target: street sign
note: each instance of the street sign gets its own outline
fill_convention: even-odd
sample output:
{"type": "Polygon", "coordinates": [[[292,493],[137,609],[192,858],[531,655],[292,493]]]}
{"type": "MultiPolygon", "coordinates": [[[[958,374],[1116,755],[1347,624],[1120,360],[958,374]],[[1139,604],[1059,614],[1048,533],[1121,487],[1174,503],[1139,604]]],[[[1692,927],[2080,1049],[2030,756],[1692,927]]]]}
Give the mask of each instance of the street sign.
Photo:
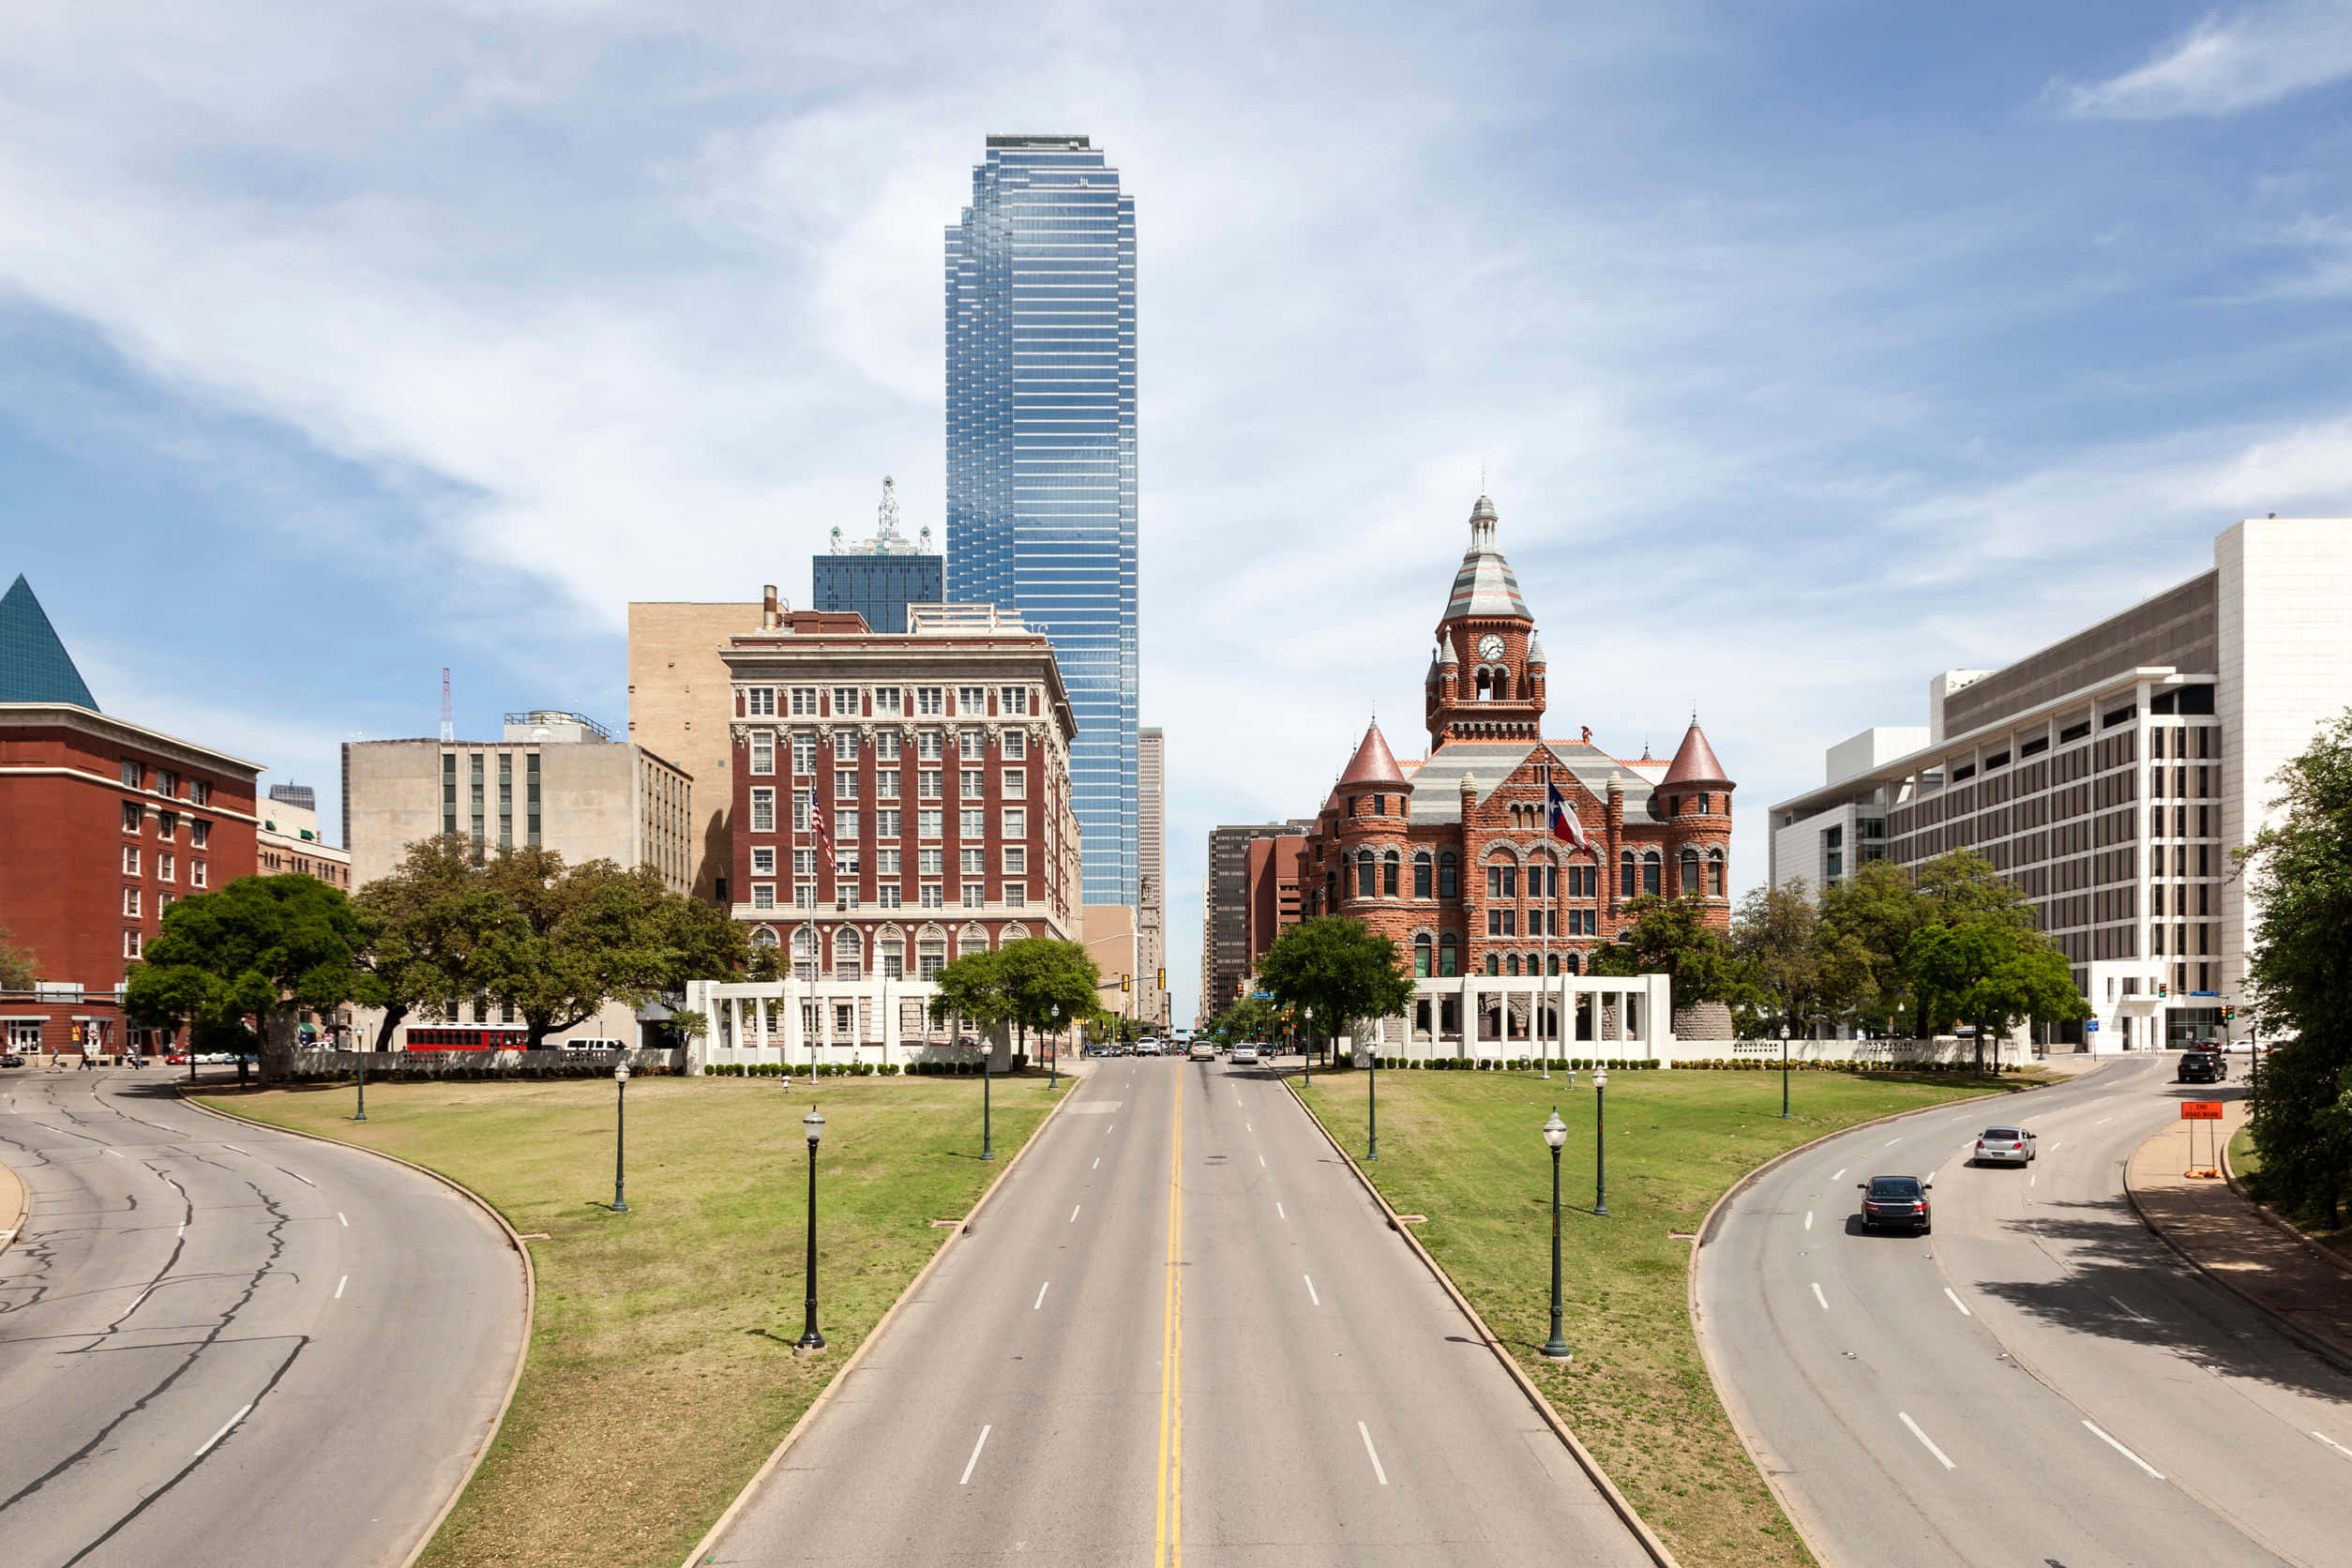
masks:
{"type": "Polygon", "coordinates": [[[2192,990],[2188,994],[2194,997],[2211,998],[2217,998],[2222,994],[2215,990],[2192,990]]]}
{"type": "Polygon", "coordinates": [[[2185,1120],[2221,1120],[2223,1115],[2222,1102],[2207,1102],[2186,1101],[2181,1103],[2181,1118],[2185,1120]]]}
{"type": "Polygon", "coordinates": [[[2098,1032],[2101,1027],[2100,1021],[2096,1019],[2086,1020],[2085,1027],[2087,1032],[2098,1032]]]}

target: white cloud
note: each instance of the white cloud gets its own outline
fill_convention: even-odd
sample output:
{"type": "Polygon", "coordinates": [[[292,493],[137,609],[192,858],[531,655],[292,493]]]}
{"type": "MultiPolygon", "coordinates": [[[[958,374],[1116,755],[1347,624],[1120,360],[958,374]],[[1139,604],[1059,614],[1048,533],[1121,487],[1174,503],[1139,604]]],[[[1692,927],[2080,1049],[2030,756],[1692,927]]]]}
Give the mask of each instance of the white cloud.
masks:
{"type": "Polygon", "coordinates": [[[2278,0],[2274,4],[2248,6],[2228,16],[2209,15],[2139,68],[2105,80],[2088,83],[2054,81],[2048,95],[2069,113],[2083,118],[2146,120],[2188,116],[2220,117],[2260,108],[2352,75],[2352,7],[2340,0],[2278,0]]]}

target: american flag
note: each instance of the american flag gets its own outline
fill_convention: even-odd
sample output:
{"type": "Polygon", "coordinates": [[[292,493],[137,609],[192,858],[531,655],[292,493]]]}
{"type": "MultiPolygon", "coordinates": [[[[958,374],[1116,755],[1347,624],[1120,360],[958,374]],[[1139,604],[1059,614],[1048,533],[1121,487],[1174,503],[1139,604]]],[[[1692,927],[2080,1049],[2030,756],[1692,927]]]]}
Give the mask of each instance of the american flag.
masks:
{"type": "Polygon", "coordinates": [[[1556,783],[1547,782],[1547,810],[1551,836],[1583,852],[1592,853],[1592,843],[1576,814],[1570,810],[1556,783]]]}
{"type": "Polygon", "coordinates": [[[810,830],[814,837],[815,844],[829,867],[833,864],[834,854],[832,843],[822,801],[812,794],[808,819],[810,830]]]}

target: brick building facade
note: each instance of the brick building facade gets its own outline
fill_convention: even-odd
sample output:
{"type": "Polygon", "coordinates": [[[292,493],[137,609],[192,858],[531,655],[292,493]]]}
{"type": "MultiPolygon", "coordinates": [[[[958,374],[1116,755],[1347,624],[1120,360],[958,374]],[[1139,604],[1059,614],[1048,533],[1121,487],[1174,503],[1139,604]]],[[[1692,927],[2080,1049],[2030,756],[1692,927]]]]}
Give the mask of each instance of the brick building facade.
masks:
{"type": "MultiPolygon", "coordinates": [[[[1543,739],[1548,665],[1532,616],[1496,542],[1498,514],[1483,495],[1470,516],[1470,540],[1436,633],[1424,691],[1428,758],[1400,763],[1376,724],[1367,730],[1297,854],[1304,912],[1352,915],[1394,938],[1424,981],[1583,973],[1595,945],[1614,940],[1636,896],[1696,894],[1711,927],[1728,928],[1727,866],[1734,786],[1694,717],[1673,761],[1617,759],[1592,744],[1589,728],[1576,740],[1543,739]],[[1590,854],[1553,838],[1546,825],[1547,785],[1556,786],[1594,847],[1590,854]]],[[[1459,1031],[1458,1012],[1428,985],[1410,1024],[1417,1037],[1459,1031]]]]}
{"type": "Polygon", "coordinates": [[[765,628],[731,637],[719,654],[731,677],[732,912],[758,944],[784,946],[797,980],[924,979],[959,954],[1031,935],[1076,940],[1081,927],[1078,838],[1068,765],[1076,722],[1048,639],[988,607],[916,607],[907,634],[872,633],[857,614],[770,611],[765,628]]]}
{"type": "Polygon", "coordinates": [[[71,702],[0,702],[0,921],[35,958],[38,990],[0,998],[0,1048],[75,1050],[84,1042],[110,1055],[132,1044],[116,999],[127,970],[158,931],[162,911],[177,898],[216,889],[257,870],[256,763],[134,725],[71,702]]]}

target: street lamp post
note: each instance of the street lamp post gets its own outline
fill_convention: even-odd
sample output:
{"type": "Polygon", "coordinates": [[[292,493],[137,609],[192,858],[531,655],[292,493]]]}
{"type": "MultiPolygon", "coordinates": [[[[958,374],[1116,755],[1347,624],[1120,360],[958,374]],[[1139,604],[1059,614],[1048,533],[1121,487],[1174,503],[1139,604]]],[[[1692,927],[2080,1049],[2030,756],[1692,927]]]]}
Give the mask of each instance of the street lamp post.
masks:
{"type": "Polygon", "coordinates": [[[616,1085],[615,1196],[611,1213],[629,1213],[625,1195],[626,1088],[631,1073],[625,1057],[614,1065],[613,1076],[616,1085]]]}
{"type": "MultiPolygon", "coordinates": [[[[993,1161],[991,1123],[992,1109],[992,1067],[993,1047],[984,1036],[983,1041],[982,1075],[984,1081],[984,1146],[981,1157],[984,1161],[993,1161]]],[[[813,1154],[814,1145],[812,1133],[812,1184],[813,1181],[813,1154]]]]}
{"type": "Polygon", "coordinates": [[[1784,1105],[1780,1119],[1790,1120],[1789,1090],[1789,1043],[1792,1030],[1784,1022],[1779,1031],[1783,1058],[1782,1067],[1784,1105]]]}
{"type": "MultiPolygon", "coordinates": [[[[368,1121],[365,1106],[365,1054],[361,1053],[357,1070],[355,1112],[353,1120],[356,1123],[364,1123],[368,1121]]],[[[191,1081],[194,1078],[194,1051],[190,1050],[191,1081]]]]}
{"type": "Polygon", "coordinates": [[[1367,1160],[1376,1160],[1378,1156],[1377,1120],[1377,1103],[1378,1039],[1376,1035],[1373,1048],[1368,1055],[1368,1140],[1367,1160]]]}
{"type": "Polygon", "coordinates": [[[825,1341],[819,1329],[817,1300],[817,1152],[825,1123],[821,1113],[812,1107],[812,1110],[803,1121],[808,1153],[808,1200],[804,1333],[797,1343],[798,1349],[816,1350],[825,1349],[825,1341]]]}
{"type": "Polygon", "coordinates": [[[1539,1353],[1551,1360],[1568,1360],[1572,1352],[1562,1334],[1560,1242],[1560,1158],[1567,1129],[1555,1108],[1541,1131],[1550,1152],[1552,1170],[1550,1334],[1539,1353]]]}
{"type": "Polygon", "coordinates": [[[1608,1212],[1606,1205],[1606,1186],[1605,1092],[1607,1077],[1606,1068],[1596,1066],[1591,1076],[1596,1096],[1596,1199],[1593,1212],[1597,1216],[1607,1217],[1608,1212]]]}

